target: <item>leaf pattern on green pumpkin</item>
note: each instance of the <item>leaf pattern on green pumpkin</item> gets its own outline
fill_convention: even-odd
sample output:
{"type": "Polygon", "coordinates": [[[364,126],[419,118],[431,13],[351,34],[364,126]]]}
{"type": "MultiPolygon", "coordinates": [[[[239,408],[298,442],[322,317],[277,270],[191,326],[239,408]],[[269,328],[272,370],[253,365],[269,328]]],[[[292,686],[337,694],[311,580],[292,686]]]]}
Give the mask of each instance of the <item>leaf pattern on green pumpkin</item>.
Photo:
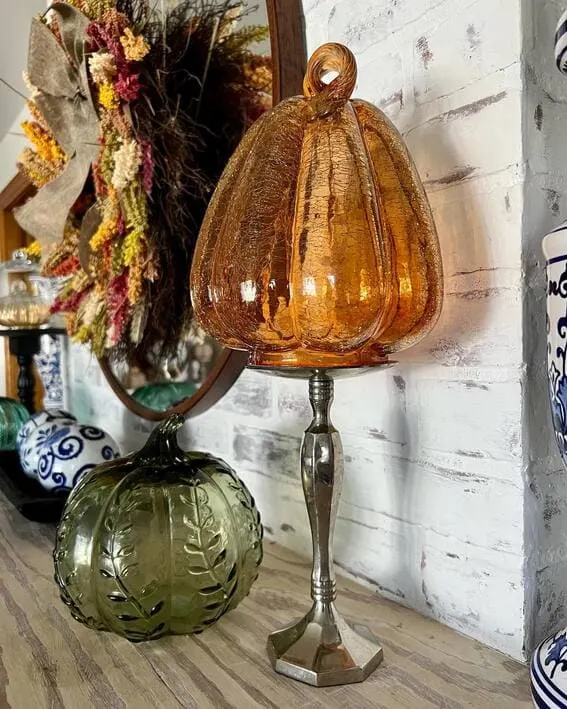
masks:
{"type": "Polygon", "coordinates": [[[186,485],[183,493],[178,494],[177,510],[181,515],[185,532],[185,538],[179,540],[175,551],[176,574],[190,574],[195,591],[192,603],[196,617],[201,620],[194,632],[199,632],[215,622],[226,610],[230,604],[236,590],[238,569],[234,552],[227,547],[227,535],[222,528],[222,520],[216,519],[207,491],[199,479],[191,479],[186,485]]]}
{"type": "MultiPolygon", "coordinates": [[[[120,496],[109,505],[104,522],[104,531],[98,546],[100,602],[105,616],[114,630],[131,641],[138,641],[155,639],[167,632],[165,611],[166,603],[164,598],[158,597],[163,590],[157,577],[148,578],[141,587],[138,582],[141,573],[147,569],[157,571],[157,568],[144,564],[142,569],[139,563],[135,516],[142,510],[148,507],[148,490],[141,486],[136,486],[120,492],[120,496]]],[[[154,495],[161,494],[158,488],[154,495]]]]}
{"type": "Polygon", "coordinates": [[[243,537],[246,541],[246,548],[242,550],[243,558],[239,576],[245,583],[239,585],[230,605],[229,610],[236,607],[248,594],[251,586],[258,576],[260,566],[263,556],[263,548],[262,544],[263,530],[259,513],[255,505],[254,499],[246,486],[231,468],[222,468],[216,471],[223,476],[225,483],[235,496],[236,502],[232,509],[240,529],[247,531],[243,537]]]}
{"type": "Polygon", "coordinates": [[[92,476],[92,487],[81,482],[69,499],[60,527],[55,556],[56,579],[64,599],[77,619],[93,628],[112,630],[134,641],[150,639],[169,633],[200,632],[214,623],[248,593],[262,556],[262,528],[251,495],[232,470],[220,460],[203,453],[178,454],[173,463],[161,450],[159,459],[142,459],[140,453],[129,460],[108,464],[103,475],[92,476]]]}
{"type": "Polygon", "coordinates": [[[91,628],[99,630],[104,628],[104,623],[93,612],[89,613],[87,609],[93,611],[97,604],[92,596],[86,597],[84,591],[85,585],[80,583],[77,569],[74,563],[74,557],[70,550],[75,548],[75,543],[77,534],[76,519],[81,519],[91,509],[99,508],[105,496],[105,491],[91,481],[82,486],[82,495],[72,495],[67,504],[56,533],[57,541],[53,554],[54,566],[54,578],[59,590],[61,599],[65,605],[69,607],[72,617],[76,620],[91,628]]]}

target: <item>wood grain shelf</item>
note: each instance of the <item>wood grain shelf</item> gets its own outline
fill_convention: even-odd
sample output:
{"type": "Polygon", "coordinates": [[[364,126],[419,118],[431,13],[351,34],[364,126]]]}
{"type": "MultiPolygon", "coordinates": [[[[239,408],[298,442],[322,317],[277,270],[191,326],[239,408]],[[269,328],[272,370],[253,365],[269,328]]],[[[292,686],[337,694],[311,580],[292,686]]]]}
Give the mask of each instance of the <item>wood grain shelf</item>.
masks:
{"type": "Polygon", "coordinates": [[[0,494],[0,709],[177,709],[181,707],[195,709],[353,709],[521,709],[531,707],[527,668],[499,653],[384,599],[350,581],[339,578],[340,610],[353,621],[369,625],[384,643],[385,661],[364,684],[319,689],[303,685],[275,674],[266,657],[265,644],[267,633],[306,611],[309,575],[309,562],[268,542],[262,572],[249,598],[213,628],[198,636],[166,638],[159,641],[135,645],[110,634],[90,631],[73,620],[59,599],[52,577],[51,554],[55,528],[26,521],[0,494]]]}

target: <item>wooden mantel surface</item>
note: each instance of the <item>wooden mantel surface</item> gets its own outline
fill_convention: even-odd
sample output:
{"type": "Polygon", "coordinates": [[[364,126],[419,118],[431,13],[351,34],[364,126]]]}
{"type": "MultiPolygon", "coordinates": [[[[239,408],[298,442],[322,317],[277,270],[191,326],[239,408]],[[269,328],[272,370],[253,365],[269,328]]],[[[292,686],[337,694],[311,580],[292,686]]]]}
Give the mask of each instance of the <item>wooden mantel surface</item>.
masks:
{"type": "Polygon", "coordinates": [[[249,598],[213,628],[196,637],[176,637],[135,645],[111,634],[90,631],[72,619],[60,600],[52,577],[53,527],[27,522],[0,497],[0,709],[89,709],[156,709],[252,709],[256,708],[347,709],[459,709],[470,706],[485,709],[518,709],[531,707],[527,669],[502,655],[395,604],[380,599],[354,583],[339,578],[339,607],[347,617],[371,627],[384,643],[385,661],[365,683],[324,689],[312,688],[275,674],[266,657],[265,640],[268,633],[307,610],[309,567],[306,561],[268,542],[262,572],[249,598]]]}

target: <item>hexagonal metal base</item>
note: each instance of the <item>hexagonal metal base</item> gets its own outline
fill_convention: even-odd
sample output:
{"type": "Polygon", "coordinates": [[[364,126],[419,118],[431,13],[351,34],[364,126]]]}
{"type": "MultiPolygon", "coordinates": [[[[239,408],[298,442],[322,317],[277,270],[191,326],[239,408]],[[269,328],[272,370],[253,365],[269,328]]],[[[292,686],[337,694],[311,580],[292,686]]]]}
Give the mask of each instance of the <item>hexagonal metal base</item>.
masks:
{"type": "Polygon", "coordinates": [[[276,671],[299,681],[316,686],[327,686],[361,682],[367,678],[383,659],[383,651],[377,639],[364,626],[355,628],[346,622],[335,609],[334,604],[325,604],[316,602],[304,618],[271,634],[268,639],[267,651],[273,666],[276,671]]]}

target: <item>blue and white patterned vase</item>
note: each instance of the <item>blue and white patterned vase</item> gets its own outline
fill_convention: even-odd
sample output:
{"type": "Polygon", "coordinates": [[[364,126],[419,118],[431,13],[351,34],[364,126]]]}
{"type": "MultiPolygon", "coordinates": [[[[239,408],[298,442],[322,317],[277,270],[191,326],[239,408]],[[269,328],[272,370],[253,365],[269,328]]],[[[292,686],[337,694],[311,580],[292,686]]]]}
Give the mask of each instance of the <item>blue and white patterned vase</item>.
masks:
{"type": "MultiPolygon", "coordinates": [[[[553,425],[555,435],[563,461],[567,465],[567,377],[566,364],[567,342],[567,221],[543,239],[542,247],[546,259],[547,273],[547,359],[548,379],[553,425]]],[[[530,669],[533,702],[536,707],[548,709],[567,709],[567,629],[563,629],[547,639],[538,646],[533,654],[530,669]]]]}
{"type": "Polygon", "coordinates": [[[44,438],[60,426],[66,426],[70,424],[76,423],[76,418],[66,411],[54,409],[52,410],[39,412],[33,415],[24,425],[20,430],[17,437],[16,443],[21,465],[23,472],[29,477],[36,479],[39,460],[39,447],[36,438],[39,436],[44,438]]]}
{"type": "Polygon", "coordinates": [[[567,74],[567,11],[565,11],[558,21],[555,38],[555,59],[557,67],[563,74],[567,74]]]}
{"type": "Polygon", "coordinates": [[[60,409],[64,405],[64,383],[62,373],[62,347],[61,338],[58,336],[43,335],[40,339],[40,353],[34,356],[34,363],[43,385],[44,391],[43,407],[47,410],[56,409],[60,409]]]}
{"type": "MultiPolygon", "coordinates": [[[[547,359],[548,379],[554,432],[563,461],[567,467],[567,379],[566,364],[567,342],[567,221],[543,238],[542,246],[546,261],[547,279],[547,359]]],[[[567,709],[567,629],[562,629],[542,642],[533,653],[530,665],[532,695],[534,706],[543,709],[567,709]]],[[[558,69],[567,75],[567,10],[559,20],[555,38],[555,59],[558,69]]]]}
{"type": "Polygon", "coordinates": [[[547,357],[548,379],[553,424],[556,438],[563,461],[567,464],[567,373],[566,369],[567,339],[567,221],[545,237],[542,244],[547,266],[547,357]]]}

